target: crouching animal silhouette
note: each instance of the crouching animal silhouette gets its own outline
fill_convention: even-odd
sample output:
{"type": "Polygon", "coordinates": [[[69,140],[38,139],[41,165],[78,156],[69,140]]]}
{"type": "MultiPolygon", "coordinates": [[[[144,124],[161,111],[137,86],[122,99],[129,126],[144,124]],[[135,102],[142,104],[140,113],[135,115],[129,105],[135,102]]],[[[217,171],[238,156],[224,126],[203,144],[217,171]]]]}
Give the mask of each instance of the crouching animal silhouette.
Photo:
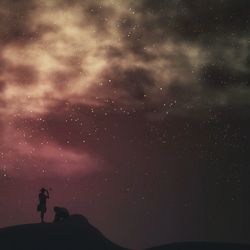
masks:
{"type": "Polygon", "coordinates": [[[55,205],[54,210],[55,213],[54,222],[57,222],[67,219],[70,215],[69,211],[65,208],[61,207],[56,207],[55,205]]]}

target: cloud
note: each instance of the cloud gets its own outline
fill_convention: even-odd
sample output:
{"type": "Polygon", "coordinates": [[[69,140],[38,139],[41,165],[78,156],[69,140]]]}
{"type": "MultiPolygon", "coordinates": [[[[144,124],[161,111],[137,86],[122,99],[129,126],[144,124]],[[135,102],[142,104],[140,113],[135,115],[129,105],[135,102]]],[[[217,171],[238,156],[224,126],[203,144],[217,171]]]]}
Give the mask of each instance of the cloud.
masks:
{"type": "MultiPolygon", "coordinates": [[[[102,99],[115,99],[116,103],[126,103],[137,108],[138,100],[147,96],[146,104],[156,105],[155,100],[170,104],[168,99],[175,85],[181,86],[180,90],[188,87],[197,91],[190,91],[189,99],[186,93],[185,101],[182,106],[193,104],[199,94],[201,100],[210,100],[210,105],[216,106],[221,104],[214,100],[213,96],[219,94],[225,96],[229,103],[237,105],[238,96],[233,100],[231,85],[240,88],[248,85],[249,46],[247,40],[248,25],[245,25],[249,18],[243,5],[245,2],[236,3],[232,1],[225,2],[208,1],[208,8],[197,1],[165,1],[157,2],[153,1],[121,2],[103,1],[99,2],[87,1],[75,1],[71,2],[60,0],[49,3],[41,3],[35,0],[27,2],[21,1],[13,5],[3,1],[1,11],[9,20],[8,25],[1,24],[1,33],[8,35],[8,39],[1,51],[2,76],[0,80],[6,83],[2,99],[7,105],[6,113],[21,112],[28,116],[39,113],[45,113],[49,111],[50,107],[58,102],[65,100],[75,103],[88,103],[92,105],[103,105],[102,99]],[[95,92],[103,83],[107,88],[100,93],[95,92]],[[226,87],[223,93],[220,87],[223,83],[226,87]],[[111,79],[111,84],[104,84],[111,79]],[[242,13],[239,18],[238,12],[242,13]]],[[[207,103],[202,103],[195,108],[203,109],[207,103]]],[[[249,104],[247,99],[244,104],[249,104]]],[[[245,92],[249,90],[244,87],[245,92]]]]}
{"type": "MultiPolygon", "coordinates": [[[[98,132],[100,127],[116,129],[112,124],[136,114],[150,121],[160,121],[168,119],[169,114],[181,117],[208,119],[215,114],[210,110],[245,110],[250,106],[249,71],[249,28],[248,1],[208,1],[206,5],[198,1],[175,0],[163,1],[142,0],[138,1],[77,1],[57,0],[48,2],[33,1],[19,1],[11,4],[7,1],[0,1],[0,34],[2,38],[0,44],[0,112],[5,138],[12,138],[12,134],[20,136],[3,147],[2,152],[13,155],[7,158],[12,170],[18,166],[9,159],[17,157],[28,171],[29,165],[37,164],[42,160],[32,155],[32,163],[28,156],[30,147],[57,154],[57,148],[61,146],[71,165],[78,166],[72,173],[76,174],[83,164],[94,166],[99,155],[107,155],[106,149],[100,149],[96,140],[102,138],[98,132]],[[40,143],[44,135],[49,144],[41,147],[40,143]],[[47,131],[43,124],[36,125],[36,121],[48,122],[47,131]],[[18,145],[19,139],[26,150],[22,151],[18,145]],[[28,132],[33,137],[29,138],[22,136],[28,132]],[[89,140],[88,148],[82,141],[89,140]],[[79,125],[79,118],[85,126],[79,125]],[[88,134],[95,135],[93,140],[88,134]]],[[[42,153],[42,158],[52,166],[64,164],[57,156],[46,158],[46,153],[42,153]]],[[[107,142],[114,134],[105,132],[107,142]]],[[[245,112],[234,112],[242,116],[249,115],[245,112]]],[[[59,169],[53,167],[55,173],[59,169]]]]}
{"type": "Polygon", "coordinates": [[[37,9],[36,1],[31,0],[23,1],[17,1],[10,4],[9,2],[4,0],[0,4],[0,14],[1,12],[0,19],[1,23],[0,28],[0,33],[2,38],[0,44],[2,46],[11,44],[22,47],[35,41],[40,38],[41,35],[47,32],[50,28],[49,26],[45,26],[41,25],[35,31],[31,24],[33,19],[33,15],[37,9]]]}
{"type": "Polygon", "coordinates": [[[6,83],[4,81],[0,81],[0,92],[4,91],[5,87],[6,87],[6,83]]]}
{"type": "MultiPolygon", "coordinates": [[[[156,2],[152,0],[146,0],[141,2],[138,6],[139,10],[145,12],[147,19],[143,19],[142,22],[146,22],[148,24],[147,28],[151,31],[160,27],[164,32],[162,32],[163,37],[173,37],[176,39],[185,40],[199,43],[210,44],[215,42],[219,39],[224,39],[240,36],[245,36],[249,30],[249,15],[247,9],[250,5],[247,0],[243,0],[236,2],[232,0],[226,1],[219,1],[209,0],[206,5],[199,1],[193,1],[191,2],[187,0],[173,1],[166,1],[156,2]]],[[[160,32],[158,37],[160,39],[160,32]]]]}
{"type": "Polygon", "coordinates": [[[9,126],[2,126],[2,130],[0,130],[5,132],[1,135],[2,139],[2,144],[0,148],[1,156],[1,163],[0,172],[6,176],[30,179],[53,176],[57,176],[62,178],[74,175],[80,175],[82,176],[91,174],[99,170],[100,166],[98,166],[98,157],[83,151],[77,151],[73,148],[67,147],[67,141],[65,145],[59,144],[55,141],[50,139],[45,133],[43,133],[44,137],[40,137],[36,130],[30,126],[29,129],[21,125],[15,127],[9,124],[9,126]],[[34,135],[36,139],[32,139],[34,135]]]}

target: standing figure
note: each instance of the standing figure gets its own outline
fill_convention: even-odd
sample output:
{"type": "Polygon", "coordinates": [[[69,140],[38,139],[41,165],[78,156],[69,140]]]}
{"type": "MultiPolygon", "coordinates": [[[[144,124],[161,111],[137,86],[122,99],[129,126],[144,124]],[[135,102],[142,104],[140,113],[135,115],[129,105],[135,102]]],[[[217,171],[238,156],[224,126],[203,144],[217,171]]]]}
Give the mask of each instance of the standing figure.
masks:
{"type": "Polygon", "coordinates": [[[44,188],[43,187],[40,191],[39,196],[39,203],[37,207],[37,211],[41,212],[40,213],[41,223],[45,222],[44,221],[44,216],[46,212],[47,208],[46,207],[46,201],[49,197],[49,191],[44,188]]]}

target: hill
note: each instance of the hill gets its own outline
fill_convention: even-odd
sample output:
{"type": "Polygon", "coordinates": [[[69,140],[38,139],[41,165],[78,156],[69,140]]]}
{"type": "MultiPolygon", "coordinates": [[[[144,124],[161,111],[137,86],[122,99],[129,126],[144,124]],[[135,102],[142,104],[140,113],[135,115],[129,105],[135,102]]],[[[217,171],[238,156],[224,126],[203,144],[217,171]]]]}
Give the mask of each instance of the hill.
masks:
{"type": "Polygon", "coordinates": [[[250,246],[248,245],[237,244],[231,243],[227,243],[209,242],[185,242],[181,243],[177,243],[165,245],[164,246],[154,247],[146,250],[250,250],[250,246]]]}
{"type": "Polygon", "coordinates": [[[55,223],[45,223],[22,225],[0,229],[0,249],[9,250],[67,250],[76,250],[80,249],[93,250],[125,250],[125,249],[113,243],[103,236],[96,228],[89,224],[86,218],[80,215],[74,215],[63,221],[55,223]]]}
{"type": "MultiPolygon", "coordinates": [[[[91,225],[85,217],[81,215],[73,215],[63,221],[55,223],[45,223],[21,225],[0,229],[0,249],[9,250],[128,250],[117,245],[109,240],[99,231],[95,227],[91,225]]],[[[210,242],[185,242],[181,243],[177,243],[151,248],[146,250],[250,250],[250,246],[237,244],[210,242]]]]}

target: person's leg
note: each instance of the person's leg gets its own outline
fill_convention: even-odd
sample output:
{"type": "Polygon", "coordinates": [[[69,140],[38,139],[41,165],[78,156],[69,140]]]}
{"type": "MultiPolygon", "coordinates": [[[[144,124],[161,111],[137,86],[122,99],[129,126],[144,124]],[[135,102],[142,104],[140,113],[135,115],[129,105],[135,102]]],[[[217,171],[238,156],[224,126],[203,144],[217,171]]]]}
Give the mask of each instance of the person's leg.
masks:
{"type": "Polygon", "coordinates": [[[41,215],[40,213],[41,217],[41,223],[45,222],[44,221],[44,211],[41,211],[41,215]]]}

